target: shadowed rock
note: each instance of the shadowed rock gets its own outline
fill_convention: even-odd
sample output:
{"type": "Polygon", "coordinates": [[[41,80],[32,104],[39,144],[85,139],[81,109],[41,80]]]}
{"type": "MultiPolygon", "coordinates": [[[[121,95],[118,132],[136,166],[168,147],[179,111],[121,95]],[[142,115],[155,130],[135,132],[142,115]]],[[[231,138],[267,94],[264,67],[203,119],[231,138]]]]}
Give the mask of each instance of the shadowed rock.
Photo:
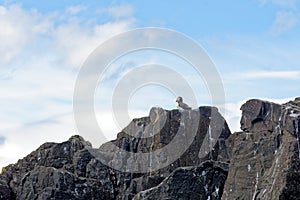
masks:
{"type": "MultiPolygon", "coordinates": [[[[207,160],[228,162],[229,158],[225,144],[225,140],[231,134],[224,119],[215,107],[199,107],[201,108],[189,111],[173,110],[169,111],[158,108],[152,108],[148,117],[133,120],[118,136],[116,140],[112,141],[114,148],[108,143],[102,145],[99,149],[95,149],[80,136],[73,136],[68,141],[61,143],[44,143],[38,149],[16,163],[5,168],[0,176],[0,199],[125,199],[131,199],[139,192],[156,186],[179,167],[196,166],[207,160]],[[151,153],[168,145],[178,135],[182,138],[177,142],[174,151],[179,151],[186,148],[176,159],[167,165],[163,166],[164,162],[169,162],[169,157],[153,157],[149,160],[145,160],[146,164],[152,163],[149,167],[149,172],[143,173],[121,172],[104,164],[102,161],[114,162],[112,166],[118,166],[124,169],[131,167],[129,158],[124,154],[120,154],[115,147],[125,150],[132,153],[145,152],[151,153]],[[155,171],[151,170],[155,164],[160,167],[155,171]]],[[[138,172],[139,166],[135,166],[138,172]]],[[[201,170],[205,168],[203,164],[201,170]]],[[[189,169],[184,170],[189,173],[189,169]]],[[[190,183],[194,182],[193,178],[190,183]]]]}
{"type": "Polygon", "coordinates": [[[209,199],[213,200],[220,199],[222,194],[223,189],[226,178],[227,177],[228,165],[223,163],[219,163],[214,161],[207,161],[196,167],[182,167],[178,168],[169,175],[162,183],[157,186],[139,193],[132,200],[145,200],[168,199],[179,199],[183,200],[194,199],[209,199]]]}
{"type": "Polygon", "coordinates": [[[228,177],[226,181],[222,199],[291,199],[300,199],[300,171],[299,136],[299,102],[294,101],[281,105],[259,100],[248,100],[241,108],[242,112],[241,127],[244,131],[232,134],[227,141],[231,158],[230,161],[228,177]]]}

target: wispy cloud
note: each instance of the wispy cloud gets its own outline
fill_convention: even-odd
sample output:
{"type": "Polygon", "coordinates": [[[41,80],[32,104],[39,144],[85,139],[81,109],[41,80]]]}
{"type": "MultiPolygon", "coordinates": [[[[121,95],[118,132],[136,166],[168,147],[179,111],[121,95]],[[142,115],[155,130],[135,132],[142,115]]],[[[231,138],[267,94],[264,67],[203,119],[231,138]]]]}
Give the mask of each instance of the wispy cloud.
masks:
{"type": "Polygon", "coordinates": [[[291,29],[298,23],[299,19],[299,14],[297,6],[297,0],[259,0],[260,5],[263,6],[270,4],[275,5],[279,7],[279,11],[277,11],[275,18],[271,27],[271,33],[277,35],[283,34],[291,29]]]}
{"type": "Polygon", "coordinates": [[[298,22],[299,20],[299,16],[298,14],[291,11],[281,11],[277,13],[271,29],[271,32],[277,35],[281,34],[288,31],[294,27],[298,22]]]}
{"type": "MultiPolygon", "coordinates": [[[[124,13],[120,19],[108,20],[87,19],[81,13],[91,11],[83,6],[73,6],[61,11],[42,13],[36,10],[28,10],[19,5],[8,5],[0,7],[0,52],[1,56],[0,65],[0,89],[1,93],[0,102],[0,133],[0,166],[14,162],[19,158],[26,155],[46,141],[62,141],[76,133],[72,114],[72,102],[74,85],[79,68],[90,53],[102,42],[114,35],[127,30],[134,26],[134,16],[127,17],[130,13],[130,9],[124,13]]],[[[106,14],[113,11],[113,7],[109,7],[106,14]]],[[[95,18],[101,18],[101,15],[95,15],[95,18]]]]}
{"type": "Polygon", "coordinates": [[[78,68],[82,65],[84,61],[91,52],[98,46],[107,39],[114,35],[122,32],[126,30],[133,25],[134,21],[131,19],[125,20],[118,21],[97,25],[91,28],[87,24],[83,25],[79,22],[74,22],[67,24],[63,24],[58,27],[53,35],[55,44],[56,51],[59,52],[60,56],[64,62],[64,66],[68,66],[78,68]]]}
{"type": "Polygon", "coordinates": [[[44,120],[40,120],[33,122],[29,122],[31,123],[24,124],[24,126],[32,126],[41,125],[43,124],[48,125],[59,124],[60,122],[58,120],[54,119],[42,119],[44,120]]]}
{"type": "Polygon", "coordinates": [[[22,51],[26,44],[28,44],[37,32],[41,30],[38,28],[42,26],[42,22],[38,20],[38,15],[33,11],[25,11],[18,5],[13,5],[8,7],[0,6],[0,25],[1,29],[0,32],[0,55],[1,53],[0,67],[10,62],[22,51]]]}

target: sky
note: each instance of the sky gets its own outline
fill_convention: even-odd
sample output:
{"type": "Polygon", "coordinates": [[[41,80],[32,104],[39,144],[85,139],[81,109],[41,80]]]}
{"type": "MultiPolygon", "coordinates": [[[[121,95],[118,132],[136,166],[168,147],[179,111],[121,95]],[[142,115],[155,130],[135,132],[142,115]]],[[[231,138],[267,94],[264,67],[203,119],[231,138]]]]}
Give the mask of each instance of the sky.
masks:
{"type": "MultiPolygon", "coordinates": [[[[197,42],[205,51],[213,62],[222,80],[226,98],[223,105],[216,105],[224,108],[224,115],[230,126],[232,132],[239,131],[240,107],[247,99],[256,98],[282,103],[289,101],[300,95],[300,66],[299,62],[300,32],[300,2],[296,0],[273,0],[221,1],[211,0],[189,1],[178,3],[174,1],[146,1],[142,0],[124,1],[81,1],[77,0],[45,1],[23,0],[25,1],[1,0],[0,5],[0,133],[0,167],[15,162],[40,146],[44,142],[61,142],[67,140],[71,135],[78,134],[91,141],[96,148],[105,141],[87,133],[78,133],[74,119],[73,108],[73,97],[76,80],[82,66],[92,52],[110,38],[123,32],[139,28],[152,27],[167,28],[181,33],[197,42]]],[[[119,80],[138,65],[153,62],[171,66],[191,85],[197,99],[198,106],[211,104],[208,91],[204,81],[191,70],[189,65],[176,57],[163,52],[146,50],[121,57],[112,63],[106,72],[106,76],[98,86],[95,92],[95,112],[98,122],[107,140],[115,138],[117,134],[129,121],[118,124],[111,107],[111,98],[119,80]]],[[[162,85],[153,84],[143,86],[132,92],[130,99],[126,99],[130,118],[146,116],[153,105],[169,109],[177,108],[174,99],[177,94],[162,85]]],[[[156,73],[163,78],[167,75],[156,73]]]]}

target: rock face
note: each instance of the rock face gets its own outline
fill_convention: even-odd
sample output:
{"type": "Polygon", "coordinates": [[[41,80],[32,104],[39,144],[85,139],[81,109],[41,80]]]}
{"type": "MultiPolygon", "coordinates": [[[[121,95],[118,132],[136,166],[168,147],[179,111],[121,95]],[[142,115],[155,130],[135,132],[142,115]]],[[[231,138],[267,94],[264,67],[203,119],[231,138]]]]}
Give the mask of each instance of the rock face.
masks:
{"type": "Polygon", "coordinates": [[[226,181],[222,199],[278,199],[300,199],[300,170],[299,137],[300,101],[292,101],[286,104],[280,105],[265,101],[257,100],[250,100],[243,105],[241,109],[242,111],[241,128],[244,132],[233,133],[227,141],[231,158],[230,161],[228,177],[226,181]]]}
{"type": "MultiPolygon", "coordinates": [[[[181,134],[182,137],[171,150],[176,151],[186,148],[186,150],[172,163],[167,156],[162,158],[154,157],[157,155],[151,155],[153,158],[148,161],[149,170],[159,168],[165,163],[171,163],[161,170],[157,171],[160,176],[165,172],[167,176],[175,169],[180,166],[195,166],[206,160],[220,160],[224,162],[228,161],[229,159],[225,143],[225,139],[231,135],[230,131],[224,118],[219,113],[216,107],[200,107],[199,109],[188,111],[181,111],[177,110],[167,111],[160,108],[152,108],[149,117],[133,120],[122,132],[118,134],[117,139],[113,143],[120,148],[134,153],[141,152],[145,153],[152,152],[165,147],[173,141],[175,137],[181,134]],[[152,136],[154,137],[138,138],[131,134],[138,135],[152,136]],[[156,162],[154,167],[153,162],[157,161],[158,160],[161,162],[156,162]]],[[[127,167],[130,166],[127,159],[118,159],[119,153],[114,149],[105,149],[105,144],[99,149],[104,149],[109,160],[120,160],[119,166],[127,167]]],[[[136,170],[139,171],[138,167],[136,170]]]]}
{"type": "MultiPolygon", "coordinates": [[[[118,134],[117,139],[111,142],[115,147],[108,145],[109,143],[104,144],[98,149],[93,149],[90,143],[79,136],[73,136],[68,141],[61,143],[47,143],[42,145],[38,149],[16,163],[5,168],[0,176],[0,199],[120,199],[127,200],[131,199],[140,192],[158,186],[163,180],[166,185],[174,182],[181,183],[184,177],[186,183],[191,184],[189,188],[190,193],[183,195],[182,200],[194,196],[206,196],[210,193],[199,194],[203,191],[213,191],[217,187],[216,197],[220,198],[223,189],[222,185],[226,178],[229,159],[225,141],[231,134],[226,122],[215,107],[199,107],[201,108],[189,111],[173,110],[169,111],[158,108],[152,108],[148,117],[133,120],[123,131],[118,134]],[[116,147],[132,153],[152,153],[168,145],[179,134],[181,140],[175,144],[174,152],[184,151],[172,160],[168,155],[153,156],[144,162],[150,167],[147,172],[141,173],[142,166],[131,166],[129,157],[119,152],[116,147]],[[207,174],[207,178],[202,177],[202,174],[207,174]],[[130,169],[128,166],[136,168],[130,169]]],[[[174,186],[166,196],[175,197],[179,191],[174,186]]]]}
{"type": "Polygon", "coordinates": [[[38,149],[16,163],[16,164],[7,166],[3,171],[0,178],[5,184],[0,185],[5,189],[0,191],[0,195],[1,199],[78,199],[78,197],[92,199],[105,199],[113,195],[113,191],[105,188],[107,185],[104,183],[105,179],[103,179],[103,183],[85,175],[88,173],[87,166],[92,157],[87,149],[91,148],[91,144],[83,140],[83,138],[79,136],[73,136],[66,142],[58,144],[52,143],[45,143],[38,149]]]}
{"type": "Polygon", "coordinates": [[[5,167],[0,175],[0,199],[87,199],[124,200],[184,199],[224,199],[277,199],[281,200],[292,199],[300,199],[300,145],[299,141],[300,113],[300,97],[294,100],[282,105],[260,100],[250,100],[241,107],[242,112],[241,125],[242,132],[231,134],[226,122],[215,107],[203,107],[189,111],[173,110],[169,111],[159,108],[152,108],[148,117],[135,119],[119,133],[116,139],[103,145],[99,148],[92,148],[91,144],[79,136],[72,136],[68,141],[61,143],[45,143],[30,154],[16,163],[5,167]],[[140,153],[149,157],[139,157],[140,153]],[[164,152],[159,155],[155,152],[164,152]]]}
{"type": "Polygon", "coordinates": [[[227,175],[228,169],[228,165],[223,163],[219,163],[214,161],[207,161],[196,167],[180,167],[173,171],[162,183],[157,186],[147,190],[141,192],[134,197],[134,200],[145,200],[168,199],[208,199],[215,200],[221,198],[224,185],[227,175]]]}

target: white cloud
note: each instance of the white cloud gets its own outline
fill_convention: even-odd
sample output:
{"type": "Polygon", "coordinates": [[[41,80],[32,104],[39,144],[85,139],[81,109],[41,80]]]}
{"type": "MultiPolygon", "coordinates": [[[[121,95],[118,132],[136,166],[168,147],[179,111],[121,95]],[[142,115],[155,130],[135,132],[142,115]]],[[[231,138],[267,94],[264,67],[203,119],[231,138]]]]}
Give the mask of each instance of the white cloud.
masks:
{"type": "Polygon", "coordinates": [[[84,6],[74,6],[68,7],[64,13],[57,13],[43,14],[33,10],[23,10],[20,5],[12,5],[5,7],[0,5],[0,53],[2,56],[0,62],[0,66],[7,64],[13,60],[20,52],[23,53],[25,48],[32,48],[37,43],[40,45],[37,47],[44,51],[48,48],[46,52],[53,51],[58,51],[51,54],[55,53],[59,62],[64,61],[64,66],[79,67],[90,53],[101,43],[114,35],[127,30],[133,26],[136,20],[132,17],[133,12],[133,8],[128,5],[124,6],[110,7],[106,9],[107,12],[116,15],[120,11],[122,17],[119,18],[114,21],[110,21],[100,24],[91,23],[91,20],[85,20],[76,15],[86,9],[84,6]]]}
{"type": "Polygon", "coordinates": [[[0,63],[0,67],[12,61],[23,49],[26,44],[28,44],[42,25],[38,18],[37,12],[33,11],[25,11],[18,5],[13,5],[8,7],[0,6],[0,42],[1,40],[0,47],[0,52],[1,58],[0,63]]]}
{"type": "Polygon", "coordinates": [[[72,102],[74,85],[79,67],[90,53],[102,42],[114,35],[127,30],[134,26],[135,21],[133,17],[118,19],[101,23],[86,18],[78,14],[87,11],[85,7],[79,6],[68,7],[65,11],[45,14],[34,10],[25,10],[19,5],[11,5],[9,6],[0,6],[0,52],[1,56],[0,65],[0,89],[1,93],[0,102],[0,135],[6,138],[4,143],[0,145],[0,167],[13,162],[34,150],[40,145],[47,141],[61,142],[67,140],[71,135],[76,134],[72,113],[72,102]]]}
{"type": "MultiPolygon", "coordinates": [[[[83,20],[79,18],[70,18],[71,20],[54,28],[53,33],[53,38],[56,49],[55,49],[63,60],[65,65],[77,68],[81,66],[90,53],[98,46],[107,39],[115,35],[125,31],[129,29],[134,26],[135,20],[132,15],[133,15],[133,12],[125,11],[132,7],[128,5],[124,6],[110,7],[104,10],[109,13],[113,13],[118,11],[122,14],[122,18],[118,18],[113,21],[108,21],[104,23],[91,25],[91,21],[87,21],[84,23],[82,23],[83,20]]],[[[81,10],[85,9],[80,6],[76,7],[68,8],[74,11],[74,9],[81,10]]]]}
{"type": "Polygon", "coordinates": [[[291,11],[281,11],[277,13],[271,29],[272,33],[273,33],[278,35],[288,31],[291,29],[297,24],[299,19],[299,15],[291,11]]]}
{"type": "Polygon", "coordinates": [[[69,24],[65,24],[58,27],[55,31],[54,35],[54,39],[55,45],[57,52],[59,52],[61,57],[65,63],[64,64],[65,66],[76,67],[76,68],[80,67],[91,52],[104,41],[109,38],[116,34],[120,33],[128,29],[132,25],[133,21],[131,20],[128,21],[124,20],[125,21],[111,22],[104,24],[94,26],[92,29],[86,26],[82,26],[77,22],[73,22],[69,24]]]}

